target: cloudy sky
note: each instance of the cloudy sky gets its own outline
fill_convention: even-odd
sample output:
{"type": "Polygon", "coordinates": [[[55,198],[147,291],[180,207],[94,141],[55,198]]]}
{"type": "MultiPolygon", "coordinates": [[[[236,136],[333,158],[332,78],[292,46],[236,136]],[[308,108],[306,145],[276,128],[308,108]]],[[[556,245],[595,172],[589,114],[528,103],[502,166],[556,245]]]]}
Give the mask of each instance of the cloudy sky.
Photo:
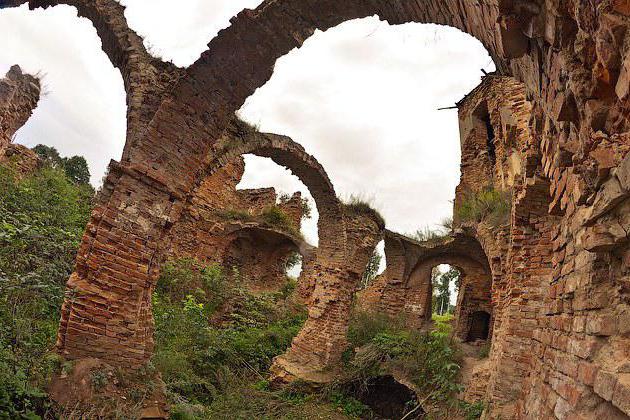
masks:
{"type": "MultiPolygon", "coordinates": [[[[251,97],[240,111],[240,116],[265,131],[288,135],[301,144],[323,164],[342,198],[353,194],[368,198],[386,217],[388,228],[402,232],[412,232],[425,225],[434,225],[451,214],[451,202],[458,179],[460,154],[456,111],[436,111],[440,107],[451,106],[479,82],[482,68],[491,71],[494,67],[488,54],[478,41],[452,28],[413,24],[392,27],[374,17],[346,23],[324,33],[318,32],[299,49],[280,59],[271,80],[251,97]]],[[[27,72],[42,74],[46,93],[30,122],[18,132],[17,141],[30,147],[42,142],[57,147],[63,155],[84,155],[90,164],[93,183],[98,186],[109,159],[120,159],[125,137],[125,100],[121,76],[100,49],[100,41],[89,21],[77,18],[74,8],[63,6],[46,10],[28,11],[26,7],[0,11],[0,71],[4,74],[12,64],[20,64],[27,72]]],[[[219,30],[229,25],[229,18],[245,7],[254,8],[262,0],[123,0],[130,26],[143,36],[151,52],[186,67],[196,60],[219,30]]],[[[240,187],[274,186],[282,192],[307,191],[296,178],[266,159],[247,157],[247,170],[240,187]]],[[[302,226],[307,238],[316,243],[315,218],[302,226]]]]}

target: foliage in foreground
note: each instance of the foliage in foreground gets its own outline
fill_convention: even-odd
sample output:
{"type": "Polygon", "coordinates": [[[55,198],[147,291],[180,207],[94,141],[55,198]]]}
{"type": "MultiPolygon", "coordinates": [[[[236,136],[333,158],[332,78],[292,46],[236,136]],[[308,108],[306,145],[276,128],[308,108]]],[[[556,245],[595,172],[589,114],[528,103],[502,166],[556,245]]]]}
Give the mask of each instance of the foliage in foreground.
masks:
{"type": "MultiPolygon", "coordinates": [[[[265,378],[273,358],[286,350],[306,319],[304,309],[291,303],[286,292],[281,291],[273,294],[252,295],[243,287],[238,273],[225,274],[218,265],[204,266],[193,260],[179,260],[167,264],[164,268],[153,298],[154,314],[156,325],[156,347],[153,361],[166,384],[169,397],[179,418],[221,418],[215,411],[225,405],[226,395],[231,395],[235,389],[246,390],[253,380],[259,381],[265,378]]],[[[263,399],[255,404],[265,404],[263,399]]],[[[257,393],[251,388],[248,393],[257,393]]]]}
{"type": "Polygon", "coordinates": [[[424,332],[404,329],[402,321],[393,320],[383,315],[356,313],[349,329],[348,337],[356,352],[346,360],[347,371],[353,380],[363,380],[367,378],[384,375],[395,371],[403,373],[427,399],[438,403],[450,400],[460,388],[456,381],[459,372],[458,357],[447,332],[436,331],[424,332]]]}
{"type": "Polygon", "coordinates": [[[72,271],[77,248],[90,212],[92,195],[92,188],[88,185],[75,183],[62,168],[45,165],[42,169],[18,182],[9,168],[0,167],[0,326],[0,418],[38,418],[49,413],[50,409],[44,387],[52,372],[58,367],[59,361],[55,355],[49,353],[55,341],[65,283],[72,271]]]}

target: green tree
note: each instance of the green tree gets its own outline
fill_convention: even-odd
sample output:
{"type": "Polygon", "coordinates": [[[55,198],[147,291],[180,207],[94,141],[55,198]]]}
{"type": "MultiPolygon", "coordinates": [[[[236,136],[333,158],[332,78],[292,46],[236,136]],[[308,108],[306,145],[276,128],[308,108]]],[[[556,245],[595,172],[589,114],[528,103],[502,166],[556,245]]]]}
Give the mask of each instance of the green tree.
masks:
{"type": "Polygon", "coordinates": [[[84,157],[80,156],[74,156],[69,158],[61,157],[56,148],[40,144],[31,149],[43,160],[45,166],[63,169],[67,177],[76,184],[89,184],[90,174],[88,165],[84,157]]]}
{"type": "Polygon", "coordinates": [[[59,153],[55,147],[48,146],[40,144],[31,149],[42,159],[42,161],[46,164],[53,167],[62,167],[62,159],[59,153]]]}
{"type": "Polygon", "coordinates": [[[74,156],[70,158],[64,158],[64,162],[63,164],[66,174],[71,180],[77,184],[88,184],[90,179],[90,174],[89,170],[88,165],[84,157],[80,156],[74,156]]]}
{"type": "Polygon", "coordinates": [[[442,315],[450,311],[450,302],[451,294],[450,285],[452,281],[457,285],[459,284],[460,272],[455,268],[451,266],[447,272],[441,272],[437,267],[433,269],[432,275],[433,293],[434,298],[433,301],[433,312],[442,315]]]}
{"type": "Polygon", "coordinates": [[[369,260],[364,273],[361,280],[360,288],[363,289],[370,285],[373,280],[375,279],[378,274],[379,269],[382,258],[381,254],[375,249],[369,260]]]}

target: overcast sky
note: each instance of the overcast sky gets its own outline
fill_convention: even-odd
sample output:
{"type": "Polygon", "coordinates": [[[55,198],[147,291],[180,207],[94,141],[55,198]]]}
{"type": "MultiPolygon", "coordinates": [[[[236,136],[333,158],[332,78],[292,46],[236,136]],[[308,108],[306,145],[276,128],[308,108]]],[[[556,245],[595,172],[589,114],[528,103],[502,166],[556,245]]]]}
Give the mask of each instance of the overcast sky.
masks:
{"type": "MultiPolygon", "coordinates": [[[[405,233],[426,225],[434,225],[451,214],[455,187],[458,181],[460,153],[456,110],[436,111],[440,107],[451,106],[479,83],[482,68],[491,71],[494,67],[488,54],[477,40],[452,28],[413,24],[392,27],[374,17],[346,23],[324,33],[318,32],[299,49],[280,59],[271,80],[250,98],[240,112],[241,117],[267,131],[290,136],[301,144],[323,164],[341,197],[357,194],[369,198],[386,219],[388,228],[405,233]]],[[[62,6],[45,10],[29,11],[25,8],[0,10],[0,71],[4,74],[12,64],[19,64],[28,72],[42,74],[47,93],[29,122],[18,132],[17,141],[28,146],[43,143],[57,147],[63,155],[84,155],[89,162],[94,184],[98,186],[109,159],[120,159],[125,137],[125,101],[122,79],[100,48],[100,41],[89,21],[77,18],[74,8],[62,6]]],[[[218,30],[229,25],[229,18],[245,7],[255,7],[261,0],[124,0],[130,26],[142,35],[152,52],[185,67],[195,61],[218,30]]],[[[308,191],[296,178],[266,159],[247,157],[246,174],[239,187],[275,186],[281,192],[308,191]]],[[[315,218],[302,227],[310,242],[316,242],[315,218]]]]}

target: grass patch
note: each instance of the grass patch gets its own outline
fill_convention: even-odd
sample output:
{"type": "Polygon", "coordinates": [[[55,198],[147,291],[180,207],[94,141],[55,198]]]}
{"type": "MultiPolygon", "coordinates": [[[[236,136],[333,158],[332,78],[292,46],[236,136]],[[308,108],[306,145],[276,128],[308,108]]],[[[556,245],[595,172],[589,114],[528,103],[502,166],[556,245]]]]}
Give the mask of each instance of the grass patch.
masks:
{"type": "Polygon", "coordinates": [[[440,242],[450,235],[446,230],[432,228],[428,226],[426,226],[417,230],[413,234],[409,235],[414,239],[419,242],[435,243],[440,242]]]}
{"type": "Polygon", "coordinates": [[[249,221],[254,220],[254,216],[249,213],[245,211],[231,209],[229,210],[218,211],[218,215],[225,220],[238,221],[249,221]]]}
{"type": "Polygon", "coordinates": [[[498,191],[491,188],[487,188],[477,192],[470,192],[465,195],[465,199],[455,211],[461,223],[468,223],[466,222],[478,223],[484,221],[495,227],[503,225],[509,222],[511,211],[511,193],[508,191],[498,191]]]}
{"type": "Polygon", "coordinates": [[[349,199],[345,202],[343,206],[346,213],[357,215],[367,215],[373,218],[381,229],[385,227],[385,220],[378,210],[373,208],[371,200],[365,198],[358,195],[351,195],[349,199]]]}

